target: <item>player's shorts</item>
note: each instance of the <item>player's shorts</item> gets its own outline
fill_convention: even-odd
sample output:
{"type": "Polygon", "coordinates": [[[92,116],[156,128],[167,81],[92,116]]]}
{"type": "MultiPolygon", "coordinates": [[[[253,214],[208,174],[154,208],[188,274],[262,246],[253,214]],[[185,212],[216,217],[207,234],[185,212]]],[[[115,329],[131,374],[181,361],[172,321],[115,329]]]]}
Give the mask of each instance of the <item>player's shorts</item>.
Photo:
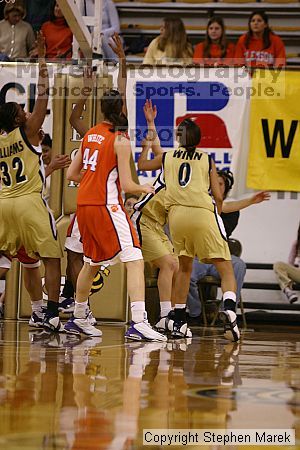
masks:
{"type": "MultiPolygon", "coordinates": [[[[29,257],[26,253],[24,247],[20,248],[15,257],[16,258],[17,258],[22,265],[23,266],[29,268],[35,268],[40,267],[41,264],[39,259],[34,259],[29,257]]],[[[12,257],[3,255],[0,255],[0,268],[6,269],[10,269],[11,267],[12,257]]]]}
{"type": "Polygon", "coordinates": [[[78,227],[78,223],[76,214],[71,214],[70,218],[71,220],[70,224],[68,228],[67,235],[65,243],[65,248],[76,253],[83,254],[83,245],[81,241],[81,237],[80,232],[78,227]]]}
{"type": "Polygon", "coordinates": [[[13,198],[1,199],[0,206],[0,251],[11,255],[16,256],[19,249],[23,246],[27,256],[35,260],[39,257],[52,258],[61,258],[63,255],[59,240],[53,215],[47,204],[38,193],[34,193],[27,195],[13,198]]]}
{"type": "Polygon", "coordinates": [[[92,265],[106,264],[115,265],[118,261],[127,262],[143,259],[137,234],[132,224],[128,215],[121,205],[108,205],[104,206],[77,206],[77,219],[83,245],[84,255],[84,261],[92,265]]]}
{"type": "Polygon", "coordinates": [[[165,256],[174,254],[173,246],[168,237],[165,233],[163,227],[157,222],[148,217],[143,214],[142,213],[140,217],[137,221],[137,227],[141,243],[143,257],[146,262],[150,262],[165,256]]]}
{"type": "Polygon", "coordinates": [[[11,260],[10,258],[3,255],[0,255],[0,268],[3,269],[10,269],[11,267],[11,260]]]}
{"type": "Polygon", "coordinates": [[[169,211],[169,220],[170,230],[175,252],[178,256],[186,256],[193,257],[197,256],[200,261],[204,263],[209,263],[211,259],[216,259],[231,260],[226,234],[222,219],[214,212],[204,208],[195,208],[177,205],[171,207],[169,211]]]}

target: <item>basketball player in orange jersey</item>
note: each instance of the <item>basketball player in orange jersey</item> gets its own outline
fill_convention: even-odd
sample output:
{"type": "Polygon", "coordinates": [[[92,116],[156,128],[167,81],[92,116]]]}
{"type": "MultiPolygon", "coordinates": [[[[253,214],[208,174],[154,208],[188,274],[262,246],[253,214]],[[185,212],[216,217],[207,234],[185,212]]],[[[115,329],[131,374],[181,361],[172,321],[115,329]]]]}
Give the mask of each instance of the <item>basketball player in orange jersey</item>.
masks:
{"type": "Polygon", "coordinates": [[[138,238],[134,228],[124,207],[121,194],[122,190],[133,194],[154,192],[153,186],[147,185],[139,185],[132,180],[130,165],[131,148],[129,139],[121,131],[127,129],[127,119],[122,112],[123,104],[122,98],[118,91],[110,89],[103,96],[101,100],[101,109],[105,120],[89,130],[83,139],[82,144],[67,172],[67,178],[80,184],[78,191],[77,204],[77,218],[84,249],[84,264],[77,281],[76,297],[74,315],[64,327],[67,332],[77,334],[81,333],[93,336],[99,336],[103,333],[91,324],[86,317],[86,310],[89,294],[94,277],[101,264],[114,264],[119,261],[125,262],[127,270],[127,282],[128,292],[131,302],[132,323],[125,335],[129,339],[166,341],[166,337],[152,329],[147,320],[145,309],[145,297],[144,266],[138,238]]]}
{"type": "MultiPolygon", "coordinates": [[[[65,248],[67,252],[67,278],[72,284],[74,291],[76,290],[77,279],[83,264],[83,247],[78,225],[76,214],[73,214],[67,233],[65,244],[65,248]]],[[[88,98],[93,93],[94,83],[92,68],[88,66],[84,70],[83,82],[84,86],[82,90],[81,95],[76,102],[69,119],[71,125],[77,132],[82,139],[89,130],[89,128],[82,119],[84,108],[88,98]]],[[[119,64],[117,84],[118,90],[122,96],[123,102],[123,107],[122,111],[127,117],[126,96],[127,70],[126,65],[126,58],[121,39],[116,32],[111,39],[110,46],[118,58],[119,64]]],[[[93,316],[88,304],[87,312],[91,324],[96,326],[96,320],[93,316]]],[[[100,267],[101,274],[108,276],[110,270],[105,266],[100,267]]],[[[65,301],[69,302],[69,298],[65,301]]]]}

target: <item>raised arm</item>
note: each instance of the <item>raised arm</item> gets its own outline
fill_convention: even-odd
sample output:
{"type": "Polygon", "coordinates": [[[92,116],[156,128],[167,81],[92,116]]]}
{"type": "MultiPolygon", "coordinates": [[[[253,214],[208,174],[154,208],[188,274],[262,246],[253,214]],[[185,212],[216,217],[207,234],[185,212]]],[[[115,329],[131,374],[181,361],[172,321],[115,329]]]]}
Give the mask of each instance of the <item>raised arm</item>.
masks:
{"type": "Polygon", "coordinates": [[[144,113],[147,123],[148,129],[146,139],[143,140],[142,145],[142,151],[138,161],[138,170],[148,171],[157,170],[162,167],[162,163],[163,151],[160,145],[160,141],[157,134],[154,120],[155,120],[157,113],[156,107],[152,105],[151,100],[146,100],[144,107],[144,113]],[[150,149],[152,150],[155,155],[155,159],[148,159],[148,153],[150,149]]]}
{"type": "Polygon", "coordinates": [[[141,185],[134,182],[132,178],[130,164],[131,150],[130,141],[123,136],[117,135],[115,142],[115,151],[117,156],[119,177],[122,190],[127,193],[137,194],[144,193],[154,193],[154,187],[147,184],[141,185]]]}
{"type": "Polygon", "coordinates": [[[124,51],[122,42],[120,37],[117,33],[113,33],[115,34],[111,37],[113,44],[109,42],[109,45],[117,56],[119,61],[118,84],[118,90],[122,96],[123,102],[123,112],[126,116],[128,115],[127,110],[126,92],[127,80],[126,55],[124,51]]]}
{"type": "Polygon", "coordinates": [[[138,169],[144,171],[151,171],[160,169],[162,167],[162,163],[163,153],[162,153],[158,155],[153,159],[147,159],[149,150],[152,148],[152,141],[150,140],[145,139],[142,143],[142,151],[139,158],[138,163],[138,169]]]}
{"type": "Polygon", "coordinates": [[[218,214],[221,214],[222,210],[223,197],[222,196],[219,184],[217,172],[215,164],[212,158],[209,160],[211,161],[210,182],[211,191],[213,196],[216,203],[218,214]]]}
{"type": "Polygon", "coordinates": [[[82,114],[86,103],[88,98],[91,94],[93,90],[93,74],[91,66],[87,66],[84,70],[83,81],[84,86],[82,90],[82,96],[78,99],[72,112],[70,116],[69,121],[72,127],[77,131],[79,135],[83,138],[86,133],[89,129],[89,127],[85,125],[84,121],[82,119],[82,114]]]}
{"type": "Polygon", "coordinates": [[[269,192],[261,191],[263,192],[259,192],[248,198],[236,201],[224,202],[223,205],[222,212],[225,213],[229,213],[241,210],[255,204],[261,203],[261,202],[270,200],[270,194],[269,192]]]}
{"type": "Polygon", "coordinates": [[[153,140],[152,141],[152,150],[155,156],[159,155],[163,153],[164,153],[163,149],[161,148],[160,141],[156,128],[155,124],[155,120],[157,115],[157,110],[155,105],[152,105],[152,101],[147,99],[146,101],[143,109],[145,117],[147,122],[148,132],[147,139],[153,140]]]}
{"type": "Polygon", "coordinates": [[[48,71],[45,59],[46,48],[45,45],[45,40],[43,35],[40,31],[37,36],[37,46],[39,65],[39,76],[37,88],[38,89],[38,93],[34,108],[32,113],[27,119],[24,127],[26,135],[31,143],[36,146],[39,142],[39,131],[44,121],[47,111],[48,100],[49,92],[49,80],[48,71]]]}

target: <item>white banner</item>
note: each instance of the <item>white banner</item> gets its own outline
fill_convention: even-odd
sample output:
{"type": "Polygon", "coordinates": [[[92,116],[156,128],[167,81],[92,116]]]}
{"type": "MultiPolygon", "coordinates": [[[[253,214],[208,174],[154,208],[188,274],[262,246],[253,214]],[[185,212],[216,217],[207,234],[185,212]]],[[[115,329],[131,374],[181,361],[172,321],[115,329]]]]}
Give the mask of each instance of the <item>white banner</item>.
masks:
{"type": "MultiPolygon", "coordinates": [[[[167,150],[174,148],[176,141],[175,131],[179,123],[185,118],[190,117],[199,125],[202,135],[199,147],[213,156],[218,168],[229,168],[234,154],[243,150],[245,132],[248,128],[248,123],[245,123],[249,101],[249,96],[251,81],[247,72],[240,68],[191,68],[169,67],[160,68],[149,67],[130,70],[128,76],[127,98],[131,139],[135,160],[137,162],[141,148],[141,142],[146,132],[146,124],[143,113],[143,106],[146,99],[151,99],[158,109],[156,125],[162,146],[167,150]]],[[[139,173],[141,181],[151,181],[157,173],[139,173]]]]}

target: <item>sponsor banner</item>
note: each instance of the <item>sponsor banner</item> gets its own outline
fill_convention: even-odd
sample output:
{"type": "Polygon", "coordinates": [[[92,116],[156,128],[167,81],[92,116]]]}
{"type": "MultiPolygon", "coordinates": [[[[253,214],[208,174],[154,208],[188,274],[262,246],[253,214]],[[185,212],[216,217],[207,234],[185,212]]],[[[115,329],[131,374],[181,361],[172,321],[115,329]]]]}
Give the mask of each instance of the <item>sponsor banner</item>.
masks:
{"type": "MultiPolygon", "coordinates": [[[[243,130],[245,126],[244,120],[251,91],[251,80],[243,68],[174,68],[170,67],[160,68],[151,67],[130,70],[128,75],[127,96],[131,141],[133,146],[134,158],[137,163],[141,149],[141,143],[146,134],[147,129],[143,111],[145,100],[150,98],[157,108],[157,117],[155,122],[162,146],[167,151],[177,146],[176,139],[176,128],[183,119],[190,118],[200,125],[202,136],[199,148],[213,156],[218,168],[230,168],[232,156],[243,146],[243,130]]],[[[158,174],[155,172],[139,172],[140,181],[150,181],[158,174]]]]}
{"type": "MultiPolygon", "coordinates": [[[[300,95],[299,72],[293,71],[282,71],[276,79],[276,91],[266,99],[262,98],[257,92],[251,99],[250,126],[250,143],[247,178],[247,186],[254,189],[284,191],[300,191],[300,136],[299,113],[300,95]]],[[[263,79],[258,75],[253,80],[254,89],[259,84],[263,85],[264,91],[272,92],[274,81],[272,71],[266,71],[263,79]]]]}

